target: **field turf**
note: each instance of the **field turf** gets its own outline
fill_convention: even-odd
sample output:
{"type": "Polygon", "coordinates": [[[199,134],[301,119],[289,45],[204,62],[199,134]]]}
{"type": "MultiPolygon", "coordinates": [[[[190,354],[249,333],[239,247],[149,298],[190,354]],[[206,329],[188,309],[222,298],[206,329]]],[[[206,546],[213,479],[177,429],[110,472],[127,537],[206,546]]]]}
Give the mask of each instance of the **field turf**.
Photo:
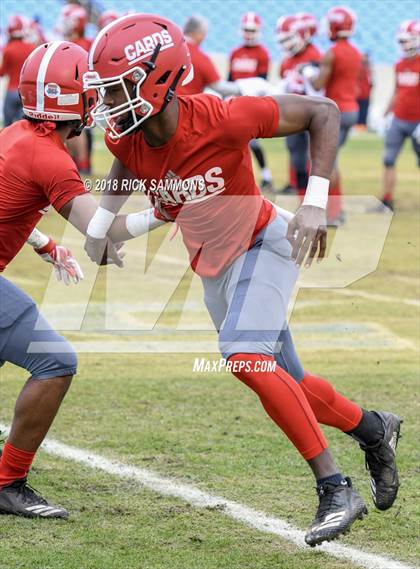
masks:
{"type": "MultiPolygon", "coordinates": [[[[193,358],[207,354],[185,353],[195,341],[214,343],[214,332],[188,330],[189,325],[208,323],[199,298],[200,288],[187,270],[171,294],[154,330],[141,336],[141,341],[179,342],[180,348],[167,353],[80,353],[78,373],[49,437],[126,463],[146,468],[283,519],[304,530],[311,520],[316,507],[314,484],[305,463],[266,416],[254,394],[227,373],[192,373],[193,358]]],[[[337,389],[369,409],[391,410],[405,419],[398,455],[402,484],[398,500],[389,512],[375,511],[369,495],[369,484],[361,452],[353,441],[339,431],[324,429],[341,470],[352,477],[368,503],[371,514],[340,542],[414,564],[419,561],[418,443],[419,331],[419,179],[411,149],[406,147],[399,161],[396,209],[376,270],[346,288],[344,294],[324,288],[300,289],[290,323],[296,331],[296,344],[305,367],[330,379],[337,389]]],[[[132,482],[82,467],[79,463],[54,457],[40,451],[31,474],[31,483],[50,499],[70,509],[72,516],[68,523],[0,517],[0,569],[336,569],[357,567],[348,561],[339,560],[309,548],[300,549],[278,537],[256,531],[213,510],[195,508],[180,500],[163,497],[132,482]]],[[[115,303],[119,301],[124,325],[124,307],[140,302],[129,317],[150,323],[155,316],[152,302],[165,295],[165,285],[183,264],[170,262],[182,255],[179,240],[165,243],[165,259],[158,256],[166,228],[157,232],[149,242],[149,254],[157,259],[156,279],[145,280],[133,269],[144,253],[136,243],[127,244],[127,275],[113,267],[108,270],[115,303]],[[143,314],[141,306],[152,305],[143,314]]],[[[370,134],[352,137],[340,159],[347,196],[380,195],[382,141],[370,134]]],[[[71,314],[81,289],[49,285],[50,269],[26,246],[4,274],[41,303],[51,299],[71,314]]],[[[101,269],[90,299],[93,307],[86,317],[82,330],[65,333],[75,343],[135,342],[139,337],[126,330],[101,334],[101,301],[105,297],[106,269],[101,269]]],[[[0,423],[10,423],[14,401],[25,379],[25,372],[7,363],[0,371],[0,423]]],[[[358,237],[346,254],[357,263],[371,246],[369,217],[359,215],[362,206],[349,201],[348,237],[358,237]]],[[[286,181],[287,164],[284,141],[263,141],[278,187],[286,181]]],[[[98,136],[95,157],[95,176],[106,174],[111,160],[98,136]]],[[[47,214],[39,227],[60,240],[64,226],[55,212],[47,214]]],[[[87,275],[92,271],[82,248],[83,241],[71,233],[69,246],[76,252],[87,275]]]]}

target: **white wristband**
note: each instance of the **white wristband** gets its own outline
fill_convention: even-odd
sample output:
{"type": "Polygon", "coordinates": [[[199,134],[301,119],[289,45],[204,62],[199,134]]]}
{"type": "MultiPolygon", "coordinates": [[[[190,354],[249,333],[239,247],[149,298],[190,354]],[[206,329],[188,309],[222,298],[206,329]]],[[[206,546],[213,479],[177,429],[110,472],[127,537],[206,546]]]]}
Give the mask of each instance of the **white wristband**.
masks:
{"type": "Polygon", "coordinates": [[[49,242],[50,238],[35,228],[34,228],[27,240],[27,243],[36,249],[40,249],[44,247],[49,242]]]}
{"type": "Polygon", "coordinates": [[[154,214],[154,208],[149,209],[136,213],[128,214],[126,217],[126,226],[127,230],[133,237],[137,237],[146,233],[166,223],[167,222],[156,218],[154,214]]]}
{"type": "Polygon", "coordinates": [[[90,221],[87,230],[87,234],[92,237],[96,239],[101,239],[105,237],[115,217],[115,214],[108,210],[99,206],[94,215],[90,221]]]}
{"type": "Polygon", "coordinates": [[[316,176],[310,176],[308,182],[306,191],[302,205],[308,205],[326,209],[328,200],[329,185],[330,183],[328,179],[322,177],[316,176]]]}

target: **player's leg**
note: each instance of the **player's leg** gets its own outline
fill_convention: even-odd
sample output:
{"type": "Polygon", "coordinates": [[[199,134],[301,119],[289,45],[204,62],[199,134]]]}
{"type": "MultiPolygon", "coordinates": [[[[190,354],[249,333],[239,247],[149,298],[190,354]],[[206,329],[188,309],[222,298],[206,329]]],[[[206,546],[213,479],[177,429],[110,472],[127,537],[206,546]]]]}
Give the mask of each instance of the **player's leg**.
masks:
{"type": "MultiPolygon", "coordinates": [[[[342,196],[341,179],[338,164],[338,156],[331,176],[327,214],[328,225],[333,226],[338,226],[342,224],[345,218],[342,203],[342,196]]],[[[339,138],[339,149],[345,144],[352,126],[357,123],[358,113],[356,112],[342,112],[341,116],[339,138]]]]}
{"type": "MultiPolygon", "coordinates": [[[[232,373],[248,386],[255,391],[267,413],[282,430],[308,463],[316,477],[320,500],[320,506],[313,524],[307,535],[307,543],[314,545],[328,539],[332,539],[347,530],[357,517],[361,516],[366,510],[363,500],[351,487],[351,483],[342,476],[335,464],[324,437],[304,393],[294,379],[276,363],[273,356],[278,337],[284,321],[288,303],[297,275],[297,270],[290,258],[291,247],[286,238],[287,224],[279,218],[270,224],[251,250],[236,261],[217,283],[223,300],[228,306],[226,316],[221,326],[219,340],[221,352],[229,361],[232,373]],[[327,527],[322,525],[326,517],[336,513],[341,512],[336,520],[327,527]],[[270,362],[272,367],[263,369],[270,362]]],[[[208,279],[204,279],[207,298],[216,294],[208,294],[208,279]]]]}
{"type": "Polygon", "coordinates": [[[393,211],[394,205],[394,194],[396,179],[395,163],[400,152],[407,134],[404,122],[394,117],[392,120],[390,125],[386,132],[383,160],[383,189],[382,204],[393,211]]]}
{"type": "Polygon", "coordinates": [[[72,376],[76,373],[77,363],[75,353],[67,342],[53,330],[39,314],[33,301],[11,283],[0,277],[0,290],[7,309],[2,310],[0,317],[0,360],[13,363],[29,371],[31,375],[21,392],[16,403],[14,416],[9,436],[3,450],[0,462],[0,512],[31,517],[67,517],[68,513],[64,509],[51,505],[27,486],[26,479],[35,455],[47,432],[71,383],[72,376]]]}
{"type": "Polygon", "coordinates": [[[401,420],[395,415],[391,413],[366,410],[336,391],[332,385],[325,379],[304,370],[296,353],[289,329],[287,328],[281,332],[276,350],[276,359],[280,366],[288,372],[299,384],[304,392],[319,423],[337,428],[349,435],[358,442],[366,457],[366,464],[371,480],[372,497],[375,504],[380,510],[386,510],[392,506],[397,496],[399,484],[395,455],[396,447],[399,435],[401,420]]]}
{"type": "Polygon", "coordinates": [[[413,123],[410,130],[411,130],[410,135],[412,146],[417,158],[417,166],[420,167],[420,122],[418,123],[413,123]]]}
{"type": "Polygon", "coordinates": [[[261,171],[261,176],[262,180],[261,185],[261,190],[271,190],[272,186],[272,175],[270,170],[267,166],[264,152],[262,147],[257,139],[252,139],[250,142],[250,147],[256,159],[261,171]]]}
{"type": "Polygon", "coordinates": [[[306,191],[308,180],[308,169],[309,139],[308,134],[305,132],[292,135],[286,138],[286,144],[289,151],[292,166],[296,172],[296,184],[298,195],[302,201],[306,191]]]}

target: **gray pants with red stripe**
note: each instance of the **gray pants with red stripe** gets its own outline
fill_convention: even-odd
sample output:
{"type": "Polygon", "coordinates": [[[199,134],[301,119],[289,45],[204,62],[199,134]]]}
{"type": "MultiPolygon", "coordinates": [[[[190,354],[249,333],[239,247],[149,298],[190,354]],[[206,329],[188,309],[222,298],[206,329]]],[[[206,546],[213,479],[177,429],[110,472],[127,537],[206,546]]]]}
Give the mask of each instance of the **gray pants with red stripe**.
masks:
{"type": "Polygon", "coordinates": [[[299,382],[303,379],[304,371],[295,350],[286,319],[288,303],[298,276],[298,269],[290,258],[291,246],[286,238],[287,224],[282,218],[278,217],[258,234],[254,246],[240,257],[222,274],[215,278],[203,278],[204,299],[215,326],[219,333],[219,349],[225,359],[236,353],[249,353],[273,355],[280,366],[299,382]]]}

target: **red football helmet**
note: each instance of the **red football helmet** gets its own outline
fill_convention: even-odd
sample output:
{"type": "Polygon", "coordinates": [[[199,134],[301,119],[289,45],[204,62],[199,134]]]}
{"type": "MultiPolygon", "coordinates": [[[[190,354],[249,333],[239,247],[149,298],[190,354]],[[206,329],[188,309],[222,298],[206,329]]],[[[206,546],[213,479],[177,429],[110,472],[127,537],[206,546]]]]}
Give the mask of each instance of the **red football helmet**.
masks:
{"type": "Polygon", "coordinates": [[[277,40],[284,52],[289,56],[295,55],[302,51],[305,47],[308,34],[305,29],[301,20],[299,20],[297,16],[292,15],[290,16],[284,16],[279,18],[276,25],[276,34],[277,40]]]}
{"type": "Polygon", "coordinates": [[[7,26],[7,33],[10,38],[23,38],[26,33],[27,24],[25,19],[23,16],[16,14],[18,15],[10,15],[7,26]]]}
{"type": "Polygon", "coordinates": [[[106,11],[105,11],[99,16],[98,21],[98,28],[101,29],[103,28],[110,23],[113,22],[119,18],[119,16],[117,12],[113,10],[108,10],[106,11]]]}
{"type": "Polygon", "coordinates": [[[85,87],[98,89],[98,103],[91,112],[92,119],[115,140],[131,132],[147,119],[162,112],[173,97],[177,86],[187,84],[193,77],[193,69],[189,52],[182,30],[171,21],[161,16],[150,14],[131,14],[123,17],[109,24],[98,33],[90,50],[88,62],[89,71],[85,75],[85,87]],[[107,89],[117,85],[122,87],[127,101],[114,108],[110,108],[103,102],[107,89]]]}
{"type": "Polygon", "coordinates": [[[405,57],[412,57],[417,54],[417,53],[420,48],[420,22],[417,20],[407,20],[402,22],[399,28],[397,33],[396,38],[400,46],[405,57]]]}
{"type": "Polygon", "coordinates": [[[241,17],[240,28],[241,34],[245,45],[250,46],[257,45],[260,37],[260,33],[262,25],[262,21],[259,15],[254,12],[247,12],[241,17]]]}
{"type": "Polygon", "coordinates": [[[301,22],[303,27],[308,34],[308,40],[314,36],[317,32],[318,24],[316,17],[312,14],[304,12],[299,12],[301,13],[296,14],[296,18],[301,22]]]}
{"type": "Polygon", "coordinates": [[[353,35],[356,23],[356,15],[349,7],[333,7],[328,10],[326,17],[329,34],[330,39],[334,41],[340,38],[346,38],[353,35]]]}
{"type": "Polygon", "coordinates": [[[84,7],[80,5],[71,3],[63,6],[60,15],[59,22],[59,28],[65,37],[75,33],[79,35],[83,35],[88,21],[88,16],[84,7]]]}
{"type": "Polygon", "coordinates": [[[23,64],[20,77],[19,90],[22,101],[24,114],[31,118],[47,121],[60,121],[79,120],[80,124],[75,133],[79,134],[84,126],[88,125],[89,117],[89,107],[94,105],[96,101],[96,91],[86,91],[83,86],[83,75],[87,70],[87,52],[79,46],[72,42],[62,41],[55,41],[40,46],[33,51],[23,64]]]}

